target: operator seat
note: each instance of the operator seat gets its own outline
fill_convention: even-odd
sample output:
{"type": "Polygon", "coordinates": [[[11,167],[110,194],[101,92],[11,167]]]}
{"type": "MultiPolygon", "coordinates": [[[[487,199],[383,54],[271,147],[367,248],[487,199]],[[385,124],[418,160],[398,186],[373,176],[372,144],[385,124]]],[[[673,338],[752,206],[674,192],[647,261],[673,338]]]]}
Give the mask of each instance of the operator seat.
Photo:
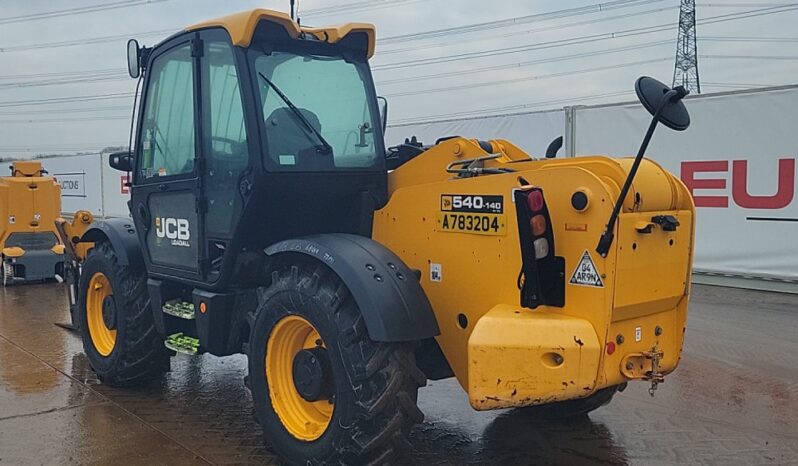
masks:
{"type": "MultiPolygon", "coordinates": [[[[332,154],[319,154],[316,148],[320,143],[315,136],[306,128],[304,124],[289,107],[281,107],[274,110],[266,120],[267,142],[269,154],[273,161],[282,166],[291,168],[295,167],[304,170],[322,170],[334,168],[332,154]]],[[[315,130],[321,133],[321,125],[317,115],[306,109],[298,109],[315,130]]]]}

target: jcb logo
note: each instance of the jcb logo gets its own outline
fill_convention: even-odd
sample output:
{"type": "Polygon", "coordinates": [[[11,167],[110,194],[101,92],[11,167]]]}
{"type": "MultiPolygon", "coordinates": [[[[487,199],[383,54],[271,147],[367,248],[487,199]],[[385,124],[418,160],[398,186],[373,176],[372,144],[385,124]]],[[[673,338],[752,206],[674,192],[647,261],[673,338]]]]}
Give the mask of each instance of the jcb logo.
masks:
{"type": "Polygon", "coordinates": [[[166,217],[155,217],[156,236],[160,238],[168,238],[173,246],[181,246],[188,247],[189,245],[190,236],[189,221],[186,219],[166,217]]]}

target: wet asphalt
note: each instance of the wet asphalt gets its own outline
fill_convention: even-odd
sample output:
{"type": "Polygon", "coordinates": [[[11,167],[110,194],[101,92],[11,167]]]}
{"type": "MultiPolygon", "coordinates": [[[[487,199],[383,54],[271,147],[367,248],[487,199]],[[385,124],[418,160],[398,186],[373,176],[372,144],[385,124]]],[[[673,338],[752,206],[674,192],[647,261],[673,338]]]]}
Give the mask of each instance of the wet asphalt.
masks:
{"type": "MultiPolygon", "coordinates": [[[[413,450],[403,463],[425,465],[493,464],[512,465],[539,464],[798,464],[798,296],[696,285],[693,293],[683,362],[651,398],[644,383],[632,384],[607,406],[582,419],[559,423],[537,421],[518,410],[475,412],[468,405],[465,394],[454,380],[432,382],[420,392],[419,403],[427,418],[411,435],[413,450]]],[[[125,390],[103,386],[96,378],[83,355],[79,337],[52,324],[68,320],[64,286],[54,283],[0,289],[0,466],[31,464],[123,464],[127,465],[280,464],[262,445],[260,428],[251,417],[251,399],[242,381],[247,366],[244,357],[178,356],[172,359],[172,370],[160,380],[143,389],[125,390]]]]}

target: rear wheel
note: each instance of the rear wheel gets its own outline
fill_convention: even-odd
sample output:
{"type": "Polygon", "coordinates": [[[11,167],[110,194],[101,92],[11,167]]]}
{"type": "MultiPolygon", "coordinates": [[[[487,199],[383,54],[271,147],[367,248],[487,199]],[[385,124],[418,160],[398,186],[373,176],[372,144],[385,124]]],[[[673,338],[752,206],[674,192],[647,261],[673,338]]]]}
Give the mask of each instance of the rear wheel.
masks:
{"type": "Polygon", "coordinates": [[[249,381],[252,391],[256,416],[263,428],[266,442],[290,464],[380,464],[392,460],[406,443],[406,436],[412,425],[424,419],[416,404],[418,387],[426,383],[425,375],[415,366],[412,344],[374,342],[369,338],[359,309],[341,281],[325,266],[306,263],[287,267],[273,275],[272,285],[259,290],[259,308],[251,318],[253,325],[247,350],[249,359],[249,381]]]}
{"type": "Polygon", "coordinates": [[[106,384],[118,386],[127,386],[140,384],[158,376],[167,370],[169,365],[169,355],[154,325],[149,298],[147,294],[145,273],[129,266],[121,265],[112,247],[107,242],[99,242],[89,252],[82,270],[78,304],[79,324],[85,353],[97,375],[106,384]]]}
{"type": "Polygon", "coordinates": [[[519,409],[528,414],[539,418],[552,420],[572,418],[585,415],[609,403],[619,389],[619,385],[601,389],[587,397],[578,399],[564,401],[543,405],[525,407],[519,409]]]}

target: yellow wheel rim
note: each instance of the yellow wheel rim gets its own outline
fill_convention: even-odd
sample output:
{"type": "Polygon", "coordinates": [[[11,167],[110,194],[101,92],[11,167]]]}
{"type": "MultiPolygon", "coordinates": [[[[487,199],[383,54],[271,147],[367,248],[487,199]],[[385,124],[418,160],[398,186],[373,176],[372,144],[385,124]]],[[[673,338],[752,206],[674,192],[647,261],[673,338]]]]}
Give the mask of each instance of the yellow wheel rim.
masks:
{"type": "Polygon", "coordinates": [[[96,272],[90,279],[87,292],[86,301],[87,324],[89,333],[94,347],[102,356],[106,356],[110,355],[114,348],[117,334],[117,330],[108,328],[103,317],[103,303],[107,297],[113,296],[113,293],[110,282],[106,276],[100,272],[96,272]]]}
{"type": "Polygon", "coordinates": [[[324,347],[324,343],[315,327],[302,317],[294,315],[290,315],[281,319],[272,330],[267,343],[265,363],[267,381],[272,405],[282,424],[293,437],[305,441],[313,441],[322,436],[331,420],[335,406],[328,400],[308,401],[302,398],[294,385],[293,370],[293,359],[302,349],[311,349],[320,346],[324,347]]]}

